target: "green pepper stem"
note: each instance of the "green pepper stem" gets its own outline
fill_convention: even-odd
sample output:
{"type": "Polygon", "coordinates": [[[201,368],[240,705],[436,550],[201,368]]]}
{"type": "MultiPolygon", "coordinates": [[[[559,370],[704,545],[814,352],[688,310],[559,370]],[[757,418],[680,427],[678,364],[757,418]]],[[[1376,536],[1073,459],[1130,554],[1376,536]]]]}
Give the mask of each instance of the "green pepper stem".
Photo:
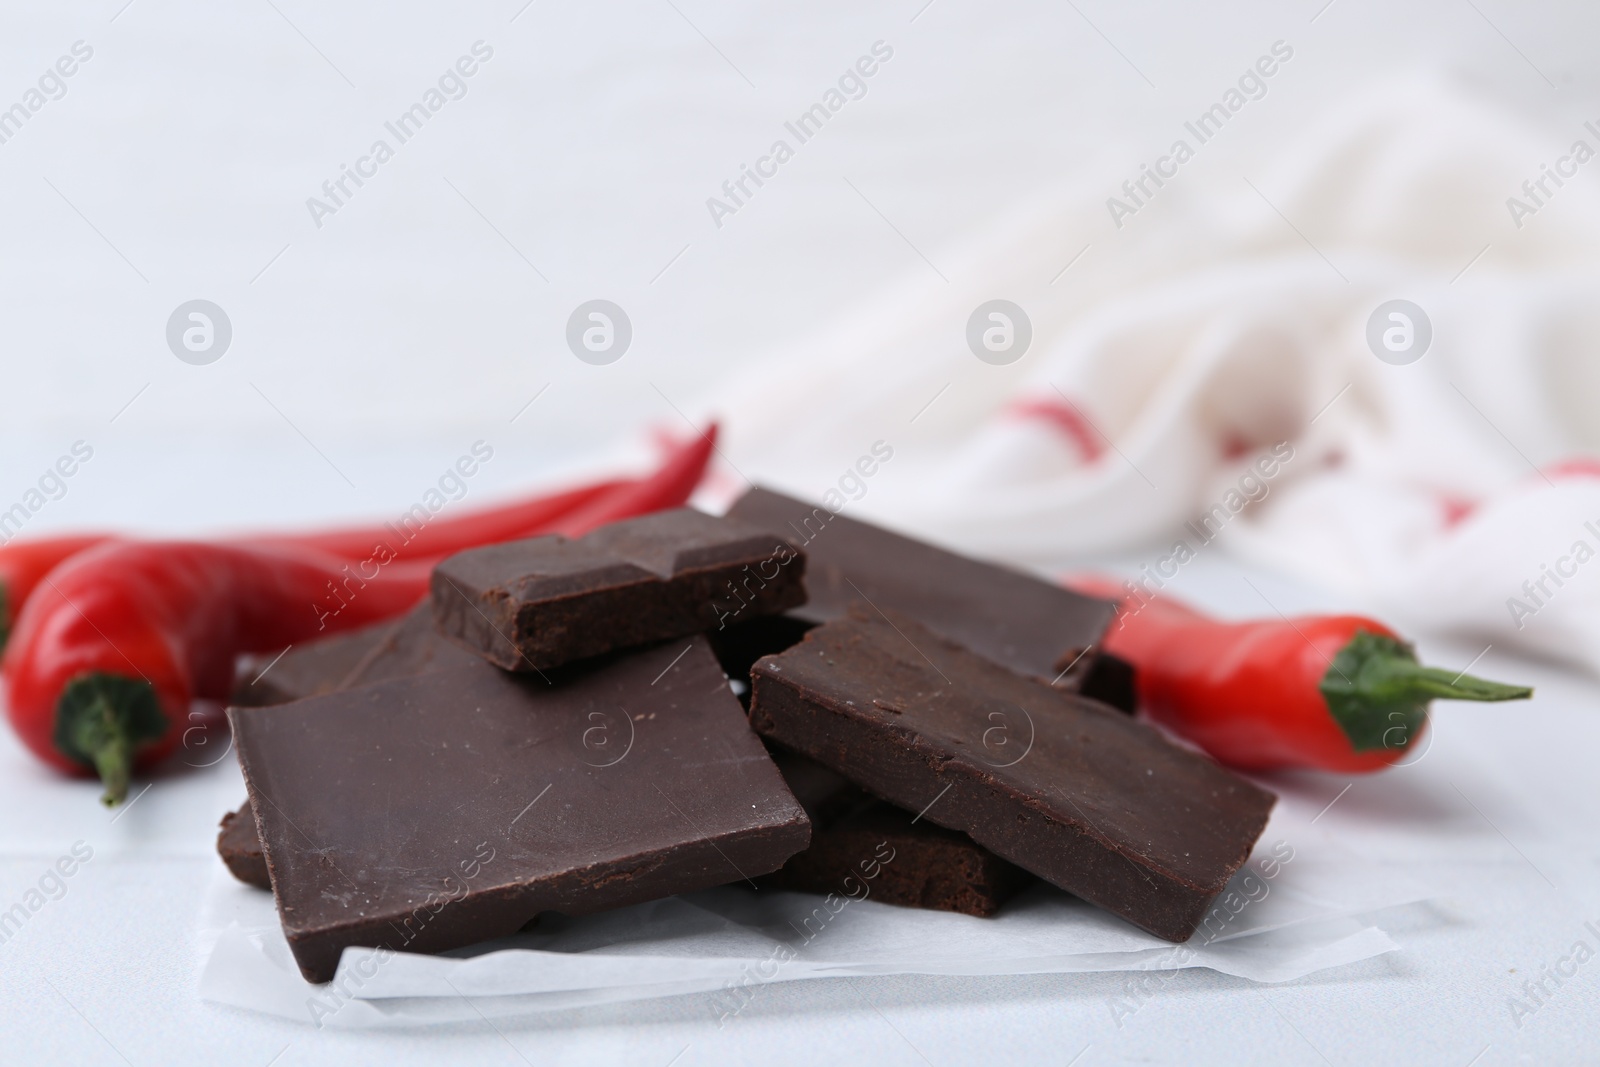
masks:
{"type": "Polygon", "coordinates": [[[1377,703],[1395,703],[1405,701],[1422,701],[1432,698],[1484,702],[1494,702],[1530,698],[1533,691],[1530,687],[1509,685],[1419,664],[1414,658],[1391,654],[1380,654],[1369,659],[1355,682],[1356,691],[1377,703]]]}
{"type": "Polygon", "coordinates": [[[1411,647],[1394,639],[1359,629],[1338,653],[1318,686],[1330,713],[1346,735],[1355,752],[1404,749],[1425,725],[1429,703],[1433,698],[1493,702],[1531,697],[1532,688],[1502,684],[1419,664],[1411,647]]]}
{"type": "Polygon", "coordinates": [[[105,788],[102,800],[109,808],[126,799],[136,754],[142,743],[159,739],[166,730],[166,717],[162,714],[154,688],[149,682],[96,671],[73,679],[63,691],[57,705],[55,743],[63,753],[95,769],[105,788]]]}
{"type": "Polygon", "coordinates": [[[78,714],[73,727],[74,747],[89,758],[104,785],[103,804],[112,808],[126,798],[132,769],[132,746],[117,713],[113,700],[104,692],[97,692],[78,714]]]}
{"type": "Polygon", "coordinates": [[[112,808],[126,798],[132,769],[132,746],[123,731],[114,728],[93,752],[93,762],[104,786],[102,803],[112,808]]]}

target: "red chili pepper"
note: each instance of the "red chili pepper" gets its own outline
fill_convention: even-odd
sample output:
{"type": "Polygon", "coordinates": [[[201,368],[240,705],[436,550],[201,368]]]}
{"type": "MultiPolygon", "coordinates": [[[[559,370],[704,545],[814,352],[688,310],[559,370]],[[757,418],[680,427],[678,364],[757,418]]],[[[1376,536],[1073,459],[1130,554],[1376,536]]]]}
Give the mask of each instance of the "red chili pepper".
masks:
{"type": "Polygon", "coordinates": [[[640,481],[612,479],[457,516],[420,521],[415,529],[404,515],[398,522],[378,527],[355,527],[308,534],[254,536],[229,540],[257,544],[278,544],[309,548],[353,560],[369,558],[381,544],[398,559],[439,558],[485,544],[523,537],[549,529],[551,524],[578,509],[608,497],[640,481]]]}
{"type": "MultiPolygon", "coordinates": [[[[476,546],[552,531],[578,536],[599,524],[682,504],[697,486],[715,442],[715,423],[705,434],[675,448],[655,474],[645,479],[612,479],[448,518],[422,522],[415,530],[402,518],[398,524],[373,527],[354,527],[304,534],[273,534],[229,538],[229,543],[305,546],[353,560],[367,559],[381,543],[397,558],[441,557],[476,546]]],[[[70,557],[111,537],[104,534],[78,534],[0,544],[0,651],[4,646],[25,602],[46,574],[70,557]]]]}
{"type": "MultiPolygon", "coordinates": [[[[472,547],[541,532],[565,515],[635,485],[640,480],[607,480],[552,494],[538,496],[450,518],[406,522],[405,516],[396,524],[374,527],[354,527],[304,534],[271,534],[227,539],[229,543],[294,546],[314,549],[352,560],[368,559],[381,544],[390,558],[438,558],[472,547]]],[[[84,534],[19,541],[0,546],[0,651],[5,647],[11,629],[26,602],[42,579],[56,566],[78,553],[110,539],[110,535],[84,534]]]]}
{"type": "Polygon", "coordinates": [[[397,563],[364,580],[334,617],[319,606],[346,578],[347,562],[331,555],[286,547],[227,546],[203,543],[111,541],[76,555],[50,574],[50,586],[26,605],[5,658],[7,713],[20,738],[37,755],[65,772],[99,772],[110,805],[125,797],[131,771],[166,757],[180,742],[192,699],[227,700],[238,654],[277,649],[328,632],[360,626],[404,612],[426,593],[430,562],[397,563]]]}
{"type": "MultiPolygon", "coordinates": [[[[0,668],[5,676],[8,718],[26,745],[45,761],[69,773],[99,773],[110,805],[124,798],[132,771],[163,759],[180,744],[193,699],[227,700],[239,654],[275,650],[290,644],[391,617],[411,608],[425,593],[435,556],[397,561],[394,553],[374,555],[352,575],[348,558],[294,544],[222,544],[110,541],[77,553],[49,573],[47,593],[28,600],[0,668]]],[[[465,517],[427,547],[455,549],[470,534],[482,535],[482,543],[546,532],[553,522],[566,533],[682,504],[697,486],[713,448],[715,426],[704,435],[679,446],[652,476],[636,481],[607,483],[560,495],[568,505],[541,513],[528,502],[488,519],[483,514],[465,517]],[[535,528],[512,528],[508,511],[535,528]]],[[[327,536],[330,544],[355,549],[359,532],[343,531],[327,536]]]]}
{"type": "Polygon", "coordinates": [[[702,479],[709,460],[715,449],[718,427],[712,422],[705,432],[677,447],[650,478],[620,486],[611,493],[574,510],[551,525],[550,531],[575,538],[607,523],[684,505],[702,479]]]}
{"type": "Polygon", "coordinates": [[[1118,617],[1102,643],[1105,651],[1133,664],[1140,706],[1151,718],[1198,745],[1223,764],[1250,771],[1298,767],[1353,773],[1376,771],[1405,757],[1425,728],[1430,699],[1499,701],[1529,698],[1532,688],[1505,685],[1418,664],[1413,648],[1385,625],[1361,616],[1310,616],[1231,623],[1214,620],[1171,598],[1135,599],[1109,578],[1074,578],[1067,583],[1085,594],[1120,600],[1118,617]]]}
{"type": "Polygon", "coordinates": [[[107,539],[107,535],[93,533],[7,542],[0,546],[0,649],[3,649],[28,597],[44,577],[58,565],[79,552],[107,539]]]}

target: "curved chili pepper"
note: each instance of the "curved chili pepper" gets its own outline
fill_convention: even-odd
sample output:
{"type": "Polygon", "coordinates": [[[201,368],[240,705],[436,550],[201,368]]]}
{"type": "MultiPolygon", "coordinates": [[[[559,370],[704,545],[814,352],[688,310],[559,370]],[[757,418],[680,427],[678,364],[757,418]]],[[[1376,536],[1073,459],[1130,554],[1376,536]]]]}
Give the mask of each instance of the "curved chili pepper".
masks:
{"type": "Polygon", "coordinates": [[[327,619],[321,603],[347,579],[345,560],[301,548],[228,546],[203,543],[111,541],[77,554],[51,573],[49,587],[25,606],[6,656],[7,715],[27,748],[55,767],[73,773],[97,772],[105,784],[108,805],[124,798],[131,772],[169,755],[181,740],[191,700],[227,700],[238,654],[271,650],[333,630],[352,628],[396,615],[414,605],[427,592],[431,562],[396,563],[361,581],[336,616],[327,619]]]}
{"type": "Polygon", "coordinates": [[[72,556],[107,539],[109,535],[97,534],[79,534],[8,542],[0,546],[0,651],[4,647],[26,601],[34,589],[51,570],[72,556]]]}
{"type": "MultiPolygon", "coordinates": [[[[575,537],[603,523],[683,504],[699,482],[714,446],[717,428],[713,423],[706,433],[672,449],[654,474],[644,479],[611,479],[424,523],[416,531],[392,526],[352,527],[302,534],[265,534],[227,538],[228,543],[298,546],[335,554],[350,560],[367,559],[381,545],[387,558],[438,558],[485,544],[548,532],[563,532],[575,537]]],[[[4,649],[12,627],[33,590],[53,568],[79,552],[112,538],[107,534],[77,534],[12,542],[0,545],[0,650],[4,649]]]]}
{"type": "Polygon", "coordinates": [[[684,505],[702,479],[715,446],[718,430],[717,423],[711,423],[705,432],[677,447],[651,476],[638,482],[619,486],[611,493],[574,510],[550,525],[550,532],[578,537],[601,525],[657,511],[684,505]]]}
{"type": "MultiPolygon", "coordinates": [[[[409,609],[426,593],[432,566],[440,556],[398,560],[398,552],[375,552],[354,575],[347,557],[291,543],[226,544],[108,541],[74,554],[49,573],[47,594],[29,598],[0,666],[5,678],[8,718],[28,748],[51,765],[70,773],[99,773],[110,805],[124,798],[132,770],[154,764],[175,750],[184,735],[188,707],[194,699],[227,700],[239,654],[266,651],[388,618],[409,609]]],[[[586,487],[547,499],[562,502],[541,512],[532,502],[456,520],[460,524],[427,544],[430,549],[449,549],[548,532],[582,532],[605,523],[683,504],[699,483],[715,443],[715,425],[704,434],[677,447],[650,477],[586,487]]],[[[359,531],[341,531],[325,536],[332,547],[359,548],[359,531]]]]}
{"type": "MultiPolygon", "coordinates": [[[[439,558],[469,548],[544,531],[553,522],[575,510],[614,496],[618,491],[639,484],[640,480],[612,479],[554,493],[527,498],[449,518],[432,519],[415,530],[393,526],[353,527],[303,534],[270,534],[228,538],[229,543],[294,546],[327,552],[351,560],[368,559],[381,544],[390,558],[439,558]]],[[[12,626],[32,592],[53,568],[78,553],[112,538],[109,534],[80,534],[13,542],[0,546],[0,651],[5,647],[12,626]]]]}
{"type": "Polygon", "coordinates": [[[1135,599],[1109,578],[1074,578],[1067,583],[1085,594],[1119,599],[1118,617],[1102,642],[1103,650],[1133,664],[1140,707],[1153,719],[1201,747],[1221,763],[1245,770],[1308,768],[1354,773],[1376,771],[1405,757],[1425,728],[1430,699],[1499,701],[1529,698],[1532,688],[1506,685],[1418,664],[1413,647],[1376,620],[1350,615],[1279,618],[1234,623],[1215,620],[1171,598],[1135,599]]]}
{"type": "Polygon", "coordinates": [[[247,536],[228,540],[243,543],[305,547],[353,560],[369,558],[382,546],[382,555],[398,559],[427,558],[436,559],[475,547],[543,532],[562,517],[639,483],[633,479],[611,479],[447,518],[431,519],[415,531],[391,525],[376,527],[352,527],[308,534],[247,536]]]}

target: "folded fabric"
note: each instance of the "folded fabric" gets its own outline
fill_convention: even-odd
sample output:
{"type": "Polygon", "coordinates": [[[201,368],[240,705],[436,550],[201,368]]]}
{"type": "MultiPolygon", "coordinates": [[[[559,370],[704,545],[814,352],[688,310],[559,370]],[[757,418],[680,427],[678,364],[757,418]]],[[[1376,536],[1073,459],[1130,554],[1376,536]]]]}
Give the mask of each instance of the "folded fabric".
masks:
{"type": "MultiPolygon", "coordinates": [[[[1415,76],[1335,108],[1257,176],[1192,164],[1135,218],[1108,219],[1105,188],[1082,188],[1018,212],[945,270],[949,284],[914,279],[870,301],[867,311],[760,364],[706,406],[730,417],[725,453],[742,474],[812,499],[838,488],[852,512],[986,556],[1056,566],[1083,552],[1141,550],[1166,577],[1215,540],[1237,554],[1366,600],[1402,625],[1453,631],[1600,669],[1600,478],[1600,311],[1600,194],[1591,181],[1549,178],[1549,164],[1569,173],[1600,149],[1600,135],[1577,121],[1539,137],[1440,78],[1415,76]],[[1016,300],[1032,318],[1032,346],[1010,367],[977,360],[962,334],[966,313],[995,296],[1016,300]],[[1381,360],[1367,337],[1379,305],[1402,298],[1422,309],[1427,322],[1410,322],[1412,348],[1431,325],[1431,344],[1413,362],[1381,360]],[[849,460],[879,440],[894,453],[871,480],[849,476],[849,460]]],[[[1400,321],[1377,315],[1378,337],[1400,321]]]]}

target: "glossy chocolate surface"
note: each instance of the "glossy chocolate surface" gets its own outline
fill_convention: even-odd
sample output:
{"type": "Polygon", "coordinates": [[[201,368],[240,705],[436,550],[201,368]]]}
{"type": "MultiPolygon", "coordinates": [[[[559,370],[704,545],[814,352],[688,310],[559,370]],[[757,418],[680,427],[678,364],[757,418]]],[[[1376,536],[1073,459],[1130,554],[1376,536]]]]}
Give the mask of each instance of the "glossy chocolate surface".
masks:
{"type": "Polygon", "coordinates": [[[541,677],[506,673],[484,663],[382,682],[269,709],[229,710],[285,934],[302,972],[313,982],[331,979],[344,946],[358,945],[421,952],[439,951],[511,934],[545,910],[579,915],[768,873],[808,844],[810,823],[747,723],[704,639],[696,636],[541,677]]]}
{"type": "Polygon", "coordinates": [[[1114,616],[1114,604],[1089,598],[1011,568],[964,556],[757,486],[735,502],[727,514],[787,537],[806,552],[808,602],[791,614],[816,623],[843,617],[853,603],[865,603],[876,609],[905,614],[939,634],[1009,668],[1050,681],[1058,679],[1084,651],[1097,643],[1114,616]]]}
{"type": "MultiPolygon", "coordinates": [[[[257,706],[269,706],[362,684],[474,663],[479,657],[439,635],[433,625],[431,604],[425,599],[407,615],[306,647],[307,658],[294,661],[285,675],[285,684],[276,687],[273,699],[257,706]],[[319,649],[327,642],[340,642],[338,651],[319,649]],[[357,650],[362,654],[352,662],[351,655],[357,650]]],[[[217,840],[217,850],[226,867],[241,881],[270,891],[270,881],[248,798],[237,811],[224,816],[217,840]]],[[[287,660],[297,654],[293,649],[283,659],[287,660]]]]}
{"type": "Polygon", "coordinates": [[[844,618],[815,628],[795,647],[755,663],[751,723],[760,733],[816,760],[883,799],[970,838],[1005,859],[1168,940],[1185,940],[1250,852],[1274,803],[1273,796],[1198,754],[1171,744],[1152,728],[1110,708],[1005,669],[939,636],[910,618],[857,608],[844,618]]]}
{"type": "Polygon", "coordinates": [[[436,623],[441,632],[507,670],[541,670],[614,650],[728,626],[804,604],[805,558],[793,544],[758,527],[681,508],[605,526],[576,541],[555,535],[475,549],[444,560],[433,573],[432,592],[436,623]]]}

